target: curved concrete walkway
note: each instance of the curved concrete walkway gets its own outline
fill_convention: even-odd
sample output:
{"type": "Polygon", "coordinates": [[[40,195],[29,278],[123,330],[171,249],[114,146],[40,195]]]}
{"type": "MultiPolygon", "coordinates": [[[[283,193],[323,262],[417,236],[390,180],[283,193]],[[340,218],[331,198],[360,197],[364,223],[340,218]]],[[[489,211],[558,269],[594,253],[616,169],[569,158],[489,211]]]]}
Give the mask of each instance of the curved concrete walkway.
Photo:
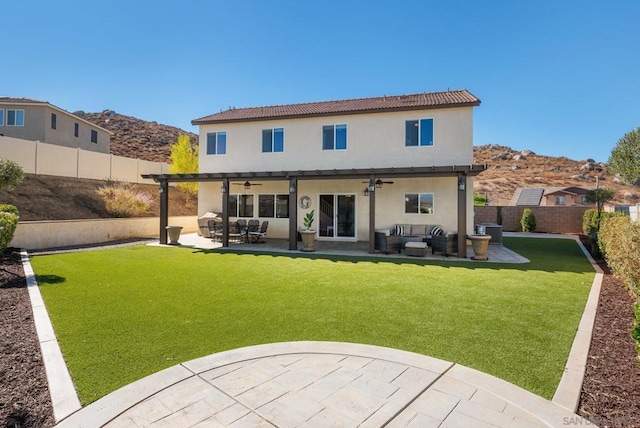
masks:
{"type": "Polygon", "coordinates": [[[114,427],[127,426],[172,427],[283,427],[370,426],[409,427],[557,427],[569,424],[584,425],[588,422],[560,406],[502,380],[463,366],[418,354],[375,346],[330,342],[289,342],[248,347],[215,354],[174,366],[121,388],[73,414],[61,422],[57,427],[114,427]]]}

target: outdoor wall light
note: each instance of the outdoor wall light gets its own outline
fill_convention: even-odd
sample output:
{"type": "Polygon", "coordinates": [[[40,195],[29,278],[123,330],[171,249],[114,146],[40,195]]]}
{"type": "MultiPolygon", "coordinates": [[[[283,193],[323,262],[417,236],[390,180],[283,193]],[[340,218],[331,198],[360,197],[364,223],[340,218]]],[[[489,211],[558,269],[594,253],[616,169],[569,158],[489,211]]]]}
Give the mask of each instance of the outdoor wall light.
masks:
{"type": "Polygon", "coordinates": [[[249,181],[246,181],[244,184],[244,189],[246,190],[250,190],[251,185],[249,181]]]}
{"type": "Polygon", "coordinates": [[[364,191],[364,196],[367,197],[368,197],[370,192],[369,193],[369,188],[365,188],[364,191]]]}
{"type": "Polygon", "coordinates": [[[221,186],[220,190],[222,194],[226,193],[226,188],[223,186],[221,186]]]}
{"type": "Polygon", "coordinates": [[[295,193],[296,189],[296,188],[295,184],[291,183],[289,188],[289,192],[291,193],[295,193]]]}
{"type": "Polygon", "coordinates": [[[382,188],[383,184],[382,180],[381,179],[377,179],[375,182],[375,186],[379,189],[382,188]]]}
{"type": "Polygon", "coordinates": [[[460,191],[464,191],[466,189],[466,185],[465,178],[462,176],[461,175],[458,179],[458,188],[460,191]]]}

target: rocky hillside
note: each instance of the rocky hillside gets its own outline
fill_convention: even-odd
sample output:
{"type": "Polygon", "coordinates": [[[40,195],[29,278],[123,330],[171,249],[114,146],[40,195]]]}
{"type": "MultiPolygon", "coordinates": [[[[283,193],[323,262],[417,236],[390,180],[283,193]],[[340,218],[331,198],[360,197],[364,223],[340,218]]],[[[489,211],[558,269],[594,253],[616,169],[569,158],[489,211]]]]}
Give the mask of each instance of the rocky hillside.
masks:
{"type": "Polygon", "coordinates": [[[114,133],[111,138],[111,154],[128,157],[160,162],[169,162],[170,146],[176,143],[179,134],[187,134],[193,144],[198,144],[198,135],[172,126],[159,124],[154,121],[146,121],[117,113],[112,110],[105,110],[99,113],[86,113],[81,111],[72,113],[114,133]]]}
{"type": "Polygon", "coordinates": [[[517,151],[505,146],[492,145],[474,147],[474,163],[481,164],[487,164],[488,169],[477,177],[474,181],[474,192],[481,194],[488,194],[490,201],[490,205],[507,205],[517,187],[560,187],[577,186],[587,188],[594,188],[597,180],[599,187],[608,187],[617,189],[616,203],[638,203],[639,187],[626,185],[608,172],[605,164],[595,162],[591,159],[578,161],[563,157],[555,157],[539,155],[529,150],[517,151]]]}
{"type": "MultiPolygon", "coordinates": [[[[488,164],[488,169],[474,180],[475,193],[488,194],[491,205],[507,205],[517,187],[551,187],[578,186],[592,189],[595,185],[597,176],[601,187],[613,187],[618,191],[616,203],[637,203],[640,188],[624,185],[607,172],[605,165],[589,159],[583,160],[574,160],[564,157],[554,157],[539,155],[530,150],[516,151],[507,146],[488,145],[474,147],[474,164],[488,164]]],[[[193,144],[197,144],[198,136],[175,127],[142,120],[134,117],[119,114],[110,109],[99,113],[91,113],[77,112],[73,113],[115,133],[111,139],[111,154],[154,161],[169,161],[170,145],[176,143],[179,134],[188,134],[193,144]]]]}

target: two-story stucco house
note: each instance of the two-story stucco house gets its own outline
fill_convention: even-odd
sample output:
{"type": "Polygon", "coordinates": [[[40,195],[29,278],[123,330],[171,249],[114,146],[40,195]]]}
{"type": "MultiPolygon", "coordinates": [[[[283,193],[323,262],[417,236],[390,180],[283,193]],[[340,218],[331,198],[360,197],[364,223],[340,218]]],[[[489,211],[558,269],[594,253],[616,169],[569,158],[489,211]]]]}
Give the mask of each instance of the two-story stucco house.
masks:
{"type": "Polygon", "coordinates": [[[63,146],[104,153],[109,153],[111,132],[66,111],[47,102],[24,98],[0,97],[0,134],[9,137],[63,146]]]}
{"type": "MultiPolygon", "coordinates": [[[[173,181],[199,181],[199,215],[210,211],[222,213],[225,218],[255,218],[269,221],[269,237],[289,239],[291,249],[296,249],[296,234],[305,214],[314,209],[317,240],[352,241],[369,241],[370,252],[374,252],[373,237],[376,228],[388,228],[395,224],[438,224],[447,230],[455,230],[465,236],[467,230],[472,230],[473,216],[472,177],[484,170],[485,166],[473,165],[473,109],[481,101],[465,90],[250,108],[234,108],[191,121],[199,127],[200,154],[199,174],[149,176],[164,184],[173,181]]],[[[458,254],[466,254],[465,240],[461,239],[458,254]]]]}

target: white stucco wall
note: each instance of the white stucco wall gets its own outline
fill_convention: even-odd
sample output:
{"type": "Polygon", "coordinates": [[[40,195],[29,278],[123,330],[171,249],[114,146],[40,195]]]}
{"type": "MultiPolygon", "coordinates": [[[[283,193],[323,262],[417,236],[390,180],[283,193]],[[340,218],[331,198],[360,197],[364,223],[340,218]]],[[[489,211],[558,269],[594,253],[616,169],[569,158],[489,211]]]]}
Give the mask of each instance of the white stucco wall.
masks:
{"type": "MultiPolygon", "coordinates": [[[[386,184],[376,191],[376,228],[388,228],[396,224],[439,224],[446,230],[457,230],[457,180],[454,176],[445,178],[417,179],[394,179],[394,184],[386,184]],[[404,202],[405,193],[434,193],[434,214],[406,214],[404,202]]],[[[350,180],[302,180],[298,182],[298,197],[305,195],[310,197],[312,201],[311,207],[305,210],[298,207],[297,226],[302,227],[304,215],[312,209],[316,209],[316,228],[318,219],[317,212],[320,194],[355,194],[356,202],[356,240],[361,241],[369,241],[369,198],[363,194],[366,185],[361,178],[350,180]]],[[[207,212],[222,212],[221,182],[200,183],[198,196],[199,216],[207,212]]],[[[254,218],[258,218],[258,194],[288,194],[288,181],[263,181],[261,186],[253,186],[247,192],[242,185],[231,185],[230,194],[254,194],[254,218]]],[[[268,236],[272,238],[288,239],[289,218],[260,218],[260,220],[269,220],[268,236]]],[[[473,233],[473,189],[472,178],[467,180],[467,233],[473,233]]]]}
{"type": "Polygon", "coordinates": [[[462,107],[402,112],[392,112],[372,114],[362,114],[221,124],[200,126],[200,172],[230,172],[298,170],[354,168],[468,165],[473,162],[473,138],[472,107],[462,107]],[[405,120],[434,118],[434,145],[425,147],[405,147],[405,120]],[[322,126],[347,123],[347,150],[322,150],[322,126]],[[284,128],[284,153],[262,153],[262,129],[284,128]],[[226,155],[206,155],[207,132],[227,132],[226,155]]]}

